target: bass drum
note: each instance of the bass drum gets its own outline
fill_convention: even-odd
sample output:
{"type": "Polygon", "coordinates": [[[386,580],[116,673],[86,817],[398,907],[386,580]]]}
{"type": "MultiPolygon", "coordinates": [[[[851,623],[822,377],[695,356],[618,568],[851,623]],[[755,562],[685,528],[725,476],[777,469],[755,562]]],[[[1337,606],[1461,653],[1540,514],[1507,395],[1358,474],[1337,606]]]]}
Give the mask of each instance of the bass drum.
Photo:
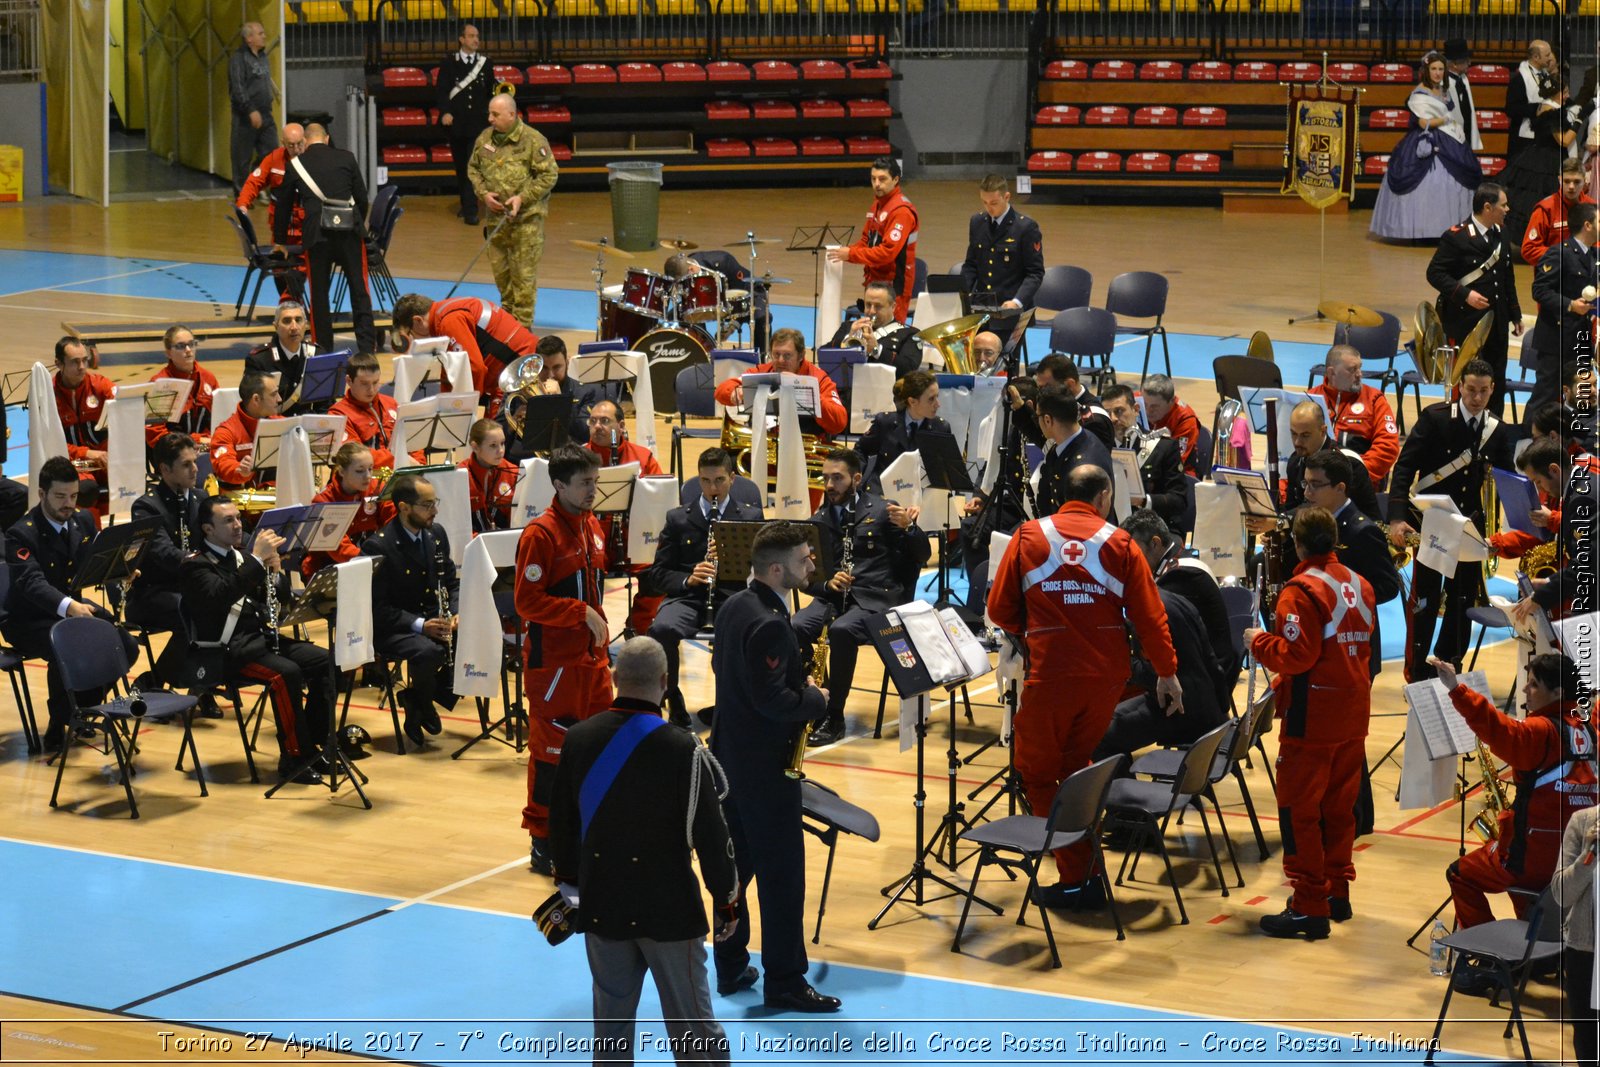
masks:
{"type": "Polygon", "coordinates": [[[691,325],[678,328],[660,328],[647,333],[634,346],[634,350],[645,353],[650,371],[654,405],[658,413],[670,414],[678,411],[676,376],[685,368],[699,364],[709,364],[714,341],[707,332],[696,326],[691,325]]]}
{"type": "Polygon", "coordinates": [[[657,327],[658,319],[629,309],[622,301],[622,285],[608,286],[603,292],[600,307],[600,325],[598,340],[624,339],[631,348],[644,336],[657,327]]]}

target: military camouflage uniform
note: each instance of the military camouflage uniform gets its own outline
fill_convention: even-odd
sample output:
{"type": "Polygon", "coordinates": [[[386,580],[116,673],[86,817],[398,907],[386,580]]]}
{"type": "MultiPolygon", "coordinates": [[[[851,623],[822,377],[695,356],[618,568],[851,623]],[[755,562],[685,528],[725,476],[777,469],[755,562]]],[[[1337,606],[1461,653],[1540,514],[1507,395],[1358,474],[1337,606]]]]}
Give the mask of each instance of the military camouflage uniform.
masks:
{"type": "MultiPolygon", "coordinates": [[[[523,200],[516,218],[508,220],[490,244],[489,256],[503,308],[526,327],[531,327],[535,305],[537,268],[544,242],[544,222],[549,206],[549,197],[557,181],[558,169],[545,136],[519,120],[509,134],[497,135],[492,127],[483,130],[474,145],[467,173],[480,199],[493,192],[504,204],[510,197],[520,195],[523,200]]],[[[491,222],[500,220],[491,214],[491,222]]]]}

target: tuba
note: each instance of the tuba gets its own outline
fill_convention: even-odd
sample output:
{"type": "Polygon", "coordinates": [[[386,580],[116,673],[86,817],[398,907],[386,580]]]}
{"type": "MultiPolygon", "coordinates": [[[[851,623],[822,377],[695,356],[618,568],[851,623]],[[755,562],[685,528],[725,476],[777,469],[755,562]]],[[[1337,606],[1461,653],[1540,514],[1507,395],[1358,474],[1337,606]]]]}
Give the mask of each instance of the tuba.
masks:
{"type": "MultiPolygon", "coordinates": [[[[737,472],[748,478],[752,473],[752,455],[753,433],[749,427],[736,422],[725,415],[719,446],[734,456],[737,472]]],[[[809,488],[821,490],[822,486],[822,465],[831,446],[816,435],[801,435],[809,488]]],[[[778,463],[778,437],[770,428],[766,436],[767,468],[775,471],[778,463]]]]}
{"type": "Polygon", "coordinates": [[[1549,579],[1559,570],[1559,544],[1555,539],[1537,545],[1525,552],[1519,561],[1519,572],[1526,575],[1531,579],[1549,579]]]}
{"type": "Polygon", "coordinates": [[[539,375],[543,368],[543,357],[535,353],[520,357],[503,369],[496,384],[503,395],[502,403],[508,427],[519,437],[523,435],[526,419],[527,401],[541,392],[539,375]],[[520,397],[523,402],[519,410],[513,406],[513,400],[520,397]]]}
{"type": "Polygon", "coordinates": [[[1433,303],[1424,301],[1418,304],[1414,325],[1413,347],[1416,362],[1426,381],[1431,384],[1438,384],[1446,381],[1455,362],[1457,350],[1449,344],[1440,319],[1433,303]]]}
{"type": "Polygon", "coordinates": [[[973,340],[990,318],[988,313],[962,317],[944,322],[918,332],[917,336],[920,341],[935,348],[943,359],[946,372],[951,374],[974,375],[979,374],[977,362],[972,350],[973,340]]]}
{"type": "Polygon", "coordinates": [[[1240,400],[1231,398],[1221,400],[1215,412],[1212,432],[1213,442],[1212,467],[1219,466],[1237,468],[1243,465],[1241,451],[1231,444],[1233,426],[1244,409],[1240,400]]]}

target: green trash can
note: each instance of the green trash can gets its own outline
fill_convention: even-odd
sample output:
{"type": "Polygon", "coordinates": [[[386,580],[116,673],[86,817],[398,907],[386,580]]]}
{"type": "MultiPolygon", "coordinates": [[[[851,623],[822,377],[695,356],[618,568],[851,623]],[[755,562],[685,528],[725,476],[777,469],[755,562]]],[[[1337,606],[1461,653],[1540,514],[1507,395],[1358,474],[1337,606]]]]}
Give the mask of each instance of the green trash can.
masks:
{"type": "Polygon", "coordinates": [[[663,166],[660,162],[638,161],[608,163],[614,246],[624,250],[640,252],[656,248],[658,237],[659,196],[663,178],[663,166]]]}

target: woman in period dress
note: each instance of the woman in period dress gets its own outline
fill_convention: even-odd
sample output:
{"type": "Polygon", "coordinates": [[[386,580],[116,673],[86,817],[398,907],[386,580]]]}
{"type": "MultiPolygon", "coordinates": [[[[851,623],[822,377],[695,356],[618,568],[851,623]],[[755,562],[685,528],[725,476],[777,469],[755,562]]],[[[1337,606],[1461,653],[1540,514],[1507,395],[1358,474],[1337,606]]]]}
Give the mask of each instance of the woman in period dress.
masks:
{"type": "Polygon", "coordinates": [[[1554,77],[1544,87],[1538,111],[1532,121],[1534,139],[1515,156],[1498,177],[1498,181],[1506,188],[1510,209],[1505,225],[1516,246],[1517,236],[1525,233],[1534,207],[1542,200],[1558,190],[1560,169],[1577,137],[1574,121],[1568,110],[1568,90],[1561,77],[1554,77]]]}
{"type": "Polygon", "coordinates": [[[1422,79],[1407,100],[1412,125],[1393,150],[1375,205],[1369,232],[1380,238],[1398,240],[1436,240],[1442,233],[1471,215],[1471,195],[1483,176],[1478,161],[1466,144],[1462,117],[1447,90],[1445,59],[1432,51],[1422,58],[1422,79]]]}

